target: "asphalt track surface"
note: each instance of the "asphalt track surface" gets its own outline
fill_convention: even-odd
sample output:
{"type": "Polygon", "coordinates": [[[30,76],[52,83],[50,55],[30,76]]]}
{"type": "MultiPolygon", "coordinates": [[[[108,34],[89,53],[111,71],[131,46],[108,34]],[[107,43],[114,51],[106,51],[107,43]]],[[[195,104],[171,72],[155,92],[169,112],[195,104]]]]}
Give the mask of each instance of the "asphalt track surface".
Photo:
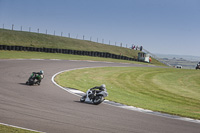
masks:
{"type": "Polygon", "coordinates": [[[79,102],[80,97],[76,96],[61,89],[52,83],[51,79],[54,74],[60,71],[71,69],[86,67],[115,66],[125,66],[140,67],[141,65],[98,62],[78,61],[55,60],[0,60],[0,123],[4,123],[21,127],[35,130],[50,133],[101,133],[200,133],[200,124],[196,123],[162,117],[119,108],[105,104],[95,105],[83,103],[79,102]],[[24,84],[33,71],[38,71],[40,70],[44,70],[45,76],[40,86],[28,86],[24,84]]]}

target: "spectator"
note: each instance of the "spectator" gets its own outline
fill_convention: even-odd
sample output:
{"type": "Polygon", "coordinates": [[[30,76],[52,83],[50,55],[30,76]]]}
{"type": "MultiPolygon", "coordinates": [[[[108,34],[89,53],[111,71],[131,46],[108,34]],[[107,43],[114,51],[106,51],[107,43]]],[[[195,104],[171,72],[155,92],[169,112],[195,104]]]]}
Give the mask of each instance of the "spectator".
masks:
{"type": "Polygon", "coordinates": [[[152,60],[150,56],[149,58],[149,62],[150,64],[152,60]]]}
{"type": "Polygon", "coordinates": [[[140,47],[140,51],[142,51],[143,47],[141,45],[140,47]]]}
{"type": "Polygon", "coordinates": [[[135,45],[132,45],[132,49],[134,50],[135,49],[135,45]]]}

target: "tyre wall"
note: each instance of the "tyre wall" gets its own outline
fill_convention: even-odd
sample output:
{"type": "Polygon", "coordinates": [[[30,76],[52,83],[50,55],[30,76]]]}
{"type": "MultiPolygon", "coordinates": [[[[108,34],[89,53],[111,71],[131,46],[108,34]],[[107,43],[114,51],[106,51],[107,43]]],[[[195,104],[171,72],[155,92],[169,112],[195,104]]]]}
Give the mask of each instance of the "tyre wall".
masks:
{"type": "Polygon", "coordinates": [[[106,52],[90,51],[85,51],[75,50],[65,49],[49,48],[38,48],[34,47],[18,46],[1,45],[0,46],[0,50],[5,50],[20,51],[24,51],[39,52],[54,53],[71,54],[75,55],[88,56],[99,57],[108,58],[119,59],[124,60],[137,61],[137,59],[128,57],[126,56],[118,55],[106,52]]]}

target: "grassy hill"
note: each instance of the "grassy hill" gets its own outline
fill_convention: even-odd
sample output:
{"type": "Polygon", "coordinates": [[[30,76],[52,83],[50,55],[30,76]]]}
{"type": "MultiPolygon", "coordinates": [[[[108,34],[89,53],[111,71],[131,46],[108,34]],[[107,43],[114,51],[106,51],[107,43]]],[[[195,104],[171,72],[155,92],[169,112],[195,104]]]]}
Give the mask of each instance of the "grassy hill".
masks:
{"type": "MultiPolygon", "coordinates": [[[[92,41],[82,40],[65,37],[50,35],[34,33],[30,32],[20,31],[11,31],[13,30],[0,29],[0,45],[14,45],[25,46],[38,47],[53,48],[68,49],[75,50],[92,51],[107,52],[112,53],[118,55],[122,54],[122,55],[133,58],[134,56],[136,59],[139,51],[134,50],[126,48],[110,45],[93,42],[92,41]]],[[[163,64],[154,59],[152,59],[152,63],[155,64],[161,65],[163,64]]]]}

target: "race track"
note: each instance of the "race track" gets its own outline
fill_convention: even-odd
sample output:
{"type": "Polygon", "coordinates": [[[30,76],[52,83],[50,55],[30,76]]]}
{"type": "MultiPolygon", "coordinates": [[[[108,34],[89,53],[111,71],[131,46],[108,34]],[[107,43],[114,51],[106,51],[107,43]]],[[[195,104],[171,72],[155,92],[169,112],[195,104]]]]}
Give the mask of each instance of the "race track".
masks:
{"type": "Polygon", "coordinates": [[[0,60],[0,123],[4,123],[17,126],[40,131],[50,133],[81,133],[79,132],[88,133],[160,133],[200,133],[200,124],[196,123],[172,119],[149,114],[119,108],[105,104],[95,105],[87,104],[78,102],[80,98],[61,89],[53,84],[51,80],[52,76],[56,73],[63,70],[86,67],[113,66],[128,66],[137,67],[143,65],[125,64],[100,62],[78,61],[56,60],[0,60]],[[40,86],[28,86],[24,84],[33,71],[39,71],[44,69],[45,77],[40,86]]]}

